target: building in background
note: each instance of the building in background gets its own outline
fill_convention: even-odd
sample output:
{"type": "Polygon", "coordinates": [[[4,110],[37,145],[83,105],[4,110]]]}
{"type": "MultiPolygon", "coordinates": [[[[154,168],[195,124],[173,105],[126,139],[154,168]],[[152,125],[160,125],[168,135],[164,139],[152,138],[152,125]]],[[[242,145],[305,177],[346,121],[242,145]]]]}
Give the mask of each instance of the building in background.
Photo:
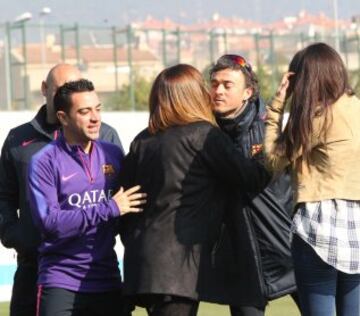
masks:
{"type": "Polygon", "coordinates": [[[136,109],[134,102],[139,77],[150,83],[163,68],[178,63],[189,63],[203,71],[220,56],[226,53],[235,53],[245,56],[254,67],[274,77],[285,70],[290,59],[296,51],[315,41],[323,41],[334,46],[338,43],[340,53],[351,72],[360,68],[360,25],[358,15],[354,16],[352,20],[335,20],[321,13],[316,15],[302,11],[296,16],[290,16],[271,23],[263,24],[251,20],[234,17],[228,18],[215,14],[208,20],[191,24],[179,24],[167,18],[160,20],[149,16],[142,21],[137,21],[124,28],[72,25],[47,25],[45,30],[43,25],[22,24],[20,29],[13,30],[11,25],[0,26],[0,109],[26,109],[33,108],[41,103],[40,83],[50,68],[56,63],[63,61],[80,66],[84,76],[94,81],[96,88],[105,98],[126,88],[131,105],[128,109],[136,109]],[[39,32],[43,35],[40,41],[38,36],[39,32]],[[337,27],[339,38],[335,37],[337,27]]]}

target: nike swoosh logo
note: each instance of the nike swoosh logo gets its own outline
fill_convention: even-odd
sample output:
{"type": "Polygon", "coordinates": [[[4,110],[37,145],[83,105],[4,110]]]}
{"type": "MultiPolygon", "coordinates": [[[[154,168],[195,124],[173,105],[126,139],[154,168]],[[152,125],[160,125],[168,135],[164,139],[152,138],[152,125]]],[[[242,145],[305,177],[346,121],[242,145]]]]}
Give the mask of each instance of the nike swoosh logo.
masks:
{"type": "Polygon", "coordinates": [[[62,181],[66,182],[67,181],[74,177],[77,173],[77,172],[74,173],[67,176],[63,176],[61,177],[62,181]]]}
{"type": "Polygon", "coordinates": [[[24,141],[22,142],[21,146],[24,147],[25,147],[30,144],[34,142],[36,140],[34,139],[30,139],[32,140],[24,141]]]}

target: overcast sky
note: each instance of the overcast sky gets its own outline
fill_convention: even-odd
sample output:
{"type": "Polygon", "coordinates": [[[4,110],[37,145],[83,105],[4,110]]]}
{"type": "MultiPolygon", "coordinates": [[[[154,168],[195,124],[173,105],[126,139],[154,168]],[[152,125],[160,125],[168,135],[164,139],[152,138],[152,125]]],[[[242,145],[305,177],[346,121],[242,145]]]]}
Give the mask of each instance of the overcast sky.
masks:
{"type": "MultiPolygon", "coordinates": [[[[160,19],[168,17],[178,22],[185,23],[207,19],[214,13],[229,17],[236,16],[266,22],[273,21],[289,15],[295,15],[302,9],[314,13],[322,12],[333,17],[335,0],[216,0],[177,0],[104,0],[0,0],[0,23],[11,21],[17,16],[24,12],[28,11],[32,13],[34,22],[39,21],[39,13],[43,7],[50,7],[53,13],[45,18],[47,23],[75,23],[97,25],[116,25],[120,26],[143,18],[149,14],[160,19]]],[[[349,18],[354,15],[360,15],[360,0],[337,0],[339,18],[349,18]]]]}

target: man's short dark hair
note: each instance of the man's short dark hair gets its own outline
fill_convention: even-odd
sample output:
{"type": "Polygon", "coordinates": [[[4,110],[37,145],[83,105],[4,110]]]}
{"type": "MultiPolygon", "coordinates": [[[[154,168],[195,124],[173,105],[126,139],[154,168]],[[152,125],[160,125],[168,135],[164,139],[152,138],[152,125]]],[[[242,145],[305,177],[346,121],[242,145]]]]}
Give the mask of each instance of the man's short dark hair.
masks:
{"type": "Polygon", "coordinates": [[[82,92],[89,92],[94,91],[94,86],[92,82],[86,79],[80,79],[76,81],[71,81],[66,83],[58,88],[54,97],[54,104],[55,112],[62,111],[69,113],[72,105],[71,98],[72,94],[82,92]]]}
{"type": "Polygon", "coordinates": [[[249,100],[251,102],[255,101],[259,96],[259,86],[257,77],[250,64],[246,60],[245,58],[239,55],[231,54],[227,54],[220,57],[216,62],[210,69],[210,81],[213,74],[217,72],[222,70],[229,69],[237,71],[241,71],[244,75],[245,79],[246,87],[252,88],[253,93],[249,100]]]}

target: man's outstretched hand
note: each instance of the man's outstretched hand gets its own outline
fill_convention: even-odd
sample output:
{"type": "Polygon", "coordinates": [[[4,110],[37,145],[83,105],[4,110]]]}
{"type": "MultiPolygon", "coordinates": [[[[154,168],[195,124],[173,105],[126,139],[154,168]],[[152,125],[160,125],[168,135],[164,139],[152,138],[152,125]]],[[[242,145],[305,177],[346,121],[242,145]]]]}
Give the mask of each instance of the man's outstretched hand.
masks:
{"type": "Polygon", "coordinates": [[[124,190],[122,186],[120,189],[112,198],[116,203],[118,207],[120,210],[121,215],[123,215],[129,213],[135,213],[143,211],[144,210],[140,207],[146,203],[146,199],[147,195],[146,193],[139,193],[140,188],[142,188],[139,185],[132,187],[125,191],[124,190]]]}

